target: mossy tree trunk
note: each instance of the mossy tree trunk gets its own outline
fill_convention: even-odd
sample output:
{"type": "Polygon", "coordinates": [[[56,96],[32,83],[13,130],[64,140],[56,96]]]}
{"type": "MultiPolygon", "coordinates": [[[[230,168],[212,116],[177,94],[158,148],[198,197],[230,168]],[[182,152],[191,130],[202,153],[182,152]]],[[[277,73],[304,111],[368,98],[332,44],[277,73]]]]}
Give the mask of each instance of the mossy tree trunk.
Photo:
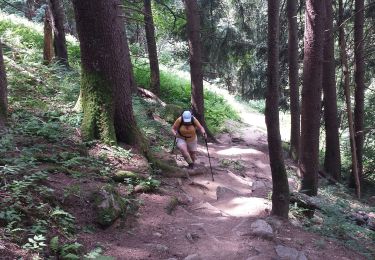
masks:
{"type": "Polygon", "coordinates": [[[45,9],[44,26],[44,40],[43,59],[45,64],[49,64],[52,62],[53,56],[53,40],[52,21],[51,11],[48,5],[45,9]]]}
{"type": "Polygon", "coordinates": [[[120,0],[105,0],[87,1],[73,0],[76,19],[78,35],[80,40],[82,64],[82,81],[81,92],[82,104],[84,116],[82,124],[82,133],[85,140],[99,139],[107,143],[115,143],[119,141],[134,145],[143,145],[143,139],[137,127],[133,113],[131,91],[133,82],[131,76],[132,69],[126,61],[129,54],[124,25],[121,16],[120,0]]]}
{"type": "Polygon", "coordinates": [[[0,130],[4,129],[6,124],[7,118],[7,109],[8,105],[7,98],[7,84],[5,68],[3,58],[2,48],[2,44],[0,40],[0,130]]]}
{"type": "Polygon", "coordinates": [[[65,30],[64,26],[65,16],[62,0],[49,0],[49,2],[53,19],[54,39],[54,45],[55,55],[58,60],[63,64],[67,66],[68,66],[68,55],[65,34],[65,30]]]}

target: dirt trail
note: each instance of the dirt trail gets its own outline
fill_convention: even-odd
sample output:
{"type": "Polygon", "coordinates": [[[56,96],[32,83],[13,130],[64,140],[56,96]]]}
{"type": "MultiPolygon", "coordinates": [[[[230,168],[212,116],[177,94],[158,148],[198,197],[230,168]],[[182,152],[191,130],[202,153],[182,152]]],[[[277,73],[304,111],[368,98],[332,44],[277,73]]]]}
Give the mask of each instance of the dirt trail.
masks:
{"type": "MultiPolygon", "coordinates": [[[[249,126],[238,130],[233,135],[225,134],[218,137],[220,144],[209,144],[209,148],[215,181],[211,181],[210,173],[192,178],[193,186],[190,180],[164,179],[160,192],[153,194],[143,194],[139,196],[143,203],[136,219],[129,225],[124,227],[120,224],[116,224],[105,230],[98,230],[92,234],[81,233],[80,239],[89,247],[102,246],[107,254],[122,259],[213,259],[218,260],[237,259],[258,260],[265,259],[363,259],[361,256],[319,236],[309,233],[288,223],[273,220],[273,234],[271,238],[267,239],[252,234],[251,224],[258,219],[266,219],[269,215],[271,204],[267,198],[272,188],[271,175],[267,150],[266,134],[261,130],[253,126],[249,126]],[[168,215],[168,208],[176,197],[181,203],[168,215]],[[282,258],[283,254],[290,255],[286,258],[282,258]]],[[[199,145],[198,164],[209,166],[205,145],[199,145]]],[[[178,163],[183,164],[182,158],[177,156],[178,163]]]]}

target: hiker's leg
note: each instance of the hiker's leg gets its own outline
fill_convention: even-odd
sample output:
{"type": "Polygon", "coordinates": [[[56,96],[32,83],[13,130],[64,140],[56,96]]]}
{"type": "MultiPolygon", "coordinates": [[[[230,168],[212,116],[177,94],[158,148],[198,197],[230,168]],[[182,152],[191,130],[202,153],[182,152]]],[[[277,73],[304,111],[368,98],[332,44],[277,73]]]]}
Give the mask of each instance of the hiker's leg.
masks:
{"type": "Polygon", "coordinates": [[[191,164],[193,162],[191,156],[190,158],[190,153],[189,155],[187,144],[185,140],[178,138],[177,139],[177,146],[181,152],[181,153],[188,164],[191,164]]]}
{"type": "Polygon", "coordinates": [[[187,148],[190,156],[193,162],[193,164],[196,160],[197,144],[197,137],[196,139],[192,141],[187,143],[187,148]]]}

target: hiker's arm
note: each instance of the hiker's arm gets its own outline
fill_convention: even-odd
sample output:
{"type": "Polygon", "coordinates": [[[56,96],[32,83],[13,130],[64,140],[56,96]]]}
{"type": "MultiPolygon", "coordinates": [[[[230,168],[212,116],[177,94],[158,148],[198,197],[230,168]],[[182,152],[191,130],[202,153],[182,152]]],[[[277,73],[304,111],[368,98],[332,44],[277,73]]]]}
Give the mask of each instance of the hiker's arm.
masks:
{"type": "Polygon", "coordinates": [[[174,123],[172,127],[172,134],[176,137],[178,133],[178,129],[180,124],[180,118],[178,118],[174,123]]]}
{"type": "Polygon", "coordinates": [[[207,136],[207,135],[204,128],[196,118],[194,118],[194,122],[196,126],[199,130],[204,138],[208,137],[207,136]]]}

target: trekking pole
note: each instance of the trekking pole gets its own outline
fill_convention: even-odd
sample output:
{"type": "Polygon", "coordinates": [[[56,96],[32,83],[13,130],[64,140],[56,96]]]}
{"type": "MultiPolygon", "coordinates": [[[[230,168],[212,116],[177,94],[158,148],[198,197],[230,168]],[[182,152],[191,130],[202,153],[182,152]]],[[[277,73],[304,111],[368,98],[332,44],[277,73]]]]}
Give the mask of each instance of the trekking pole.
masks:
{"type": "Polygon", "coordinates": [[[206,149],[207,147],[207,152],[209,160],[210,167],[212,179],[213,182],[214,180],[213,173],[211,163],[209,152],[208,148],[207,139],[208,138],[203,138],[205,139],[206,149]]]}
{"type": "MultiPolygon", "coordinates": [[[[173,154],[176,143],[177,139],[175,138],[177,138],[175,135],[175,137],[172,150],[171,149],[171,154],[173,154]]],[[[176,160],[177,158],[177,153],[176,155],[176,160]]]]}

